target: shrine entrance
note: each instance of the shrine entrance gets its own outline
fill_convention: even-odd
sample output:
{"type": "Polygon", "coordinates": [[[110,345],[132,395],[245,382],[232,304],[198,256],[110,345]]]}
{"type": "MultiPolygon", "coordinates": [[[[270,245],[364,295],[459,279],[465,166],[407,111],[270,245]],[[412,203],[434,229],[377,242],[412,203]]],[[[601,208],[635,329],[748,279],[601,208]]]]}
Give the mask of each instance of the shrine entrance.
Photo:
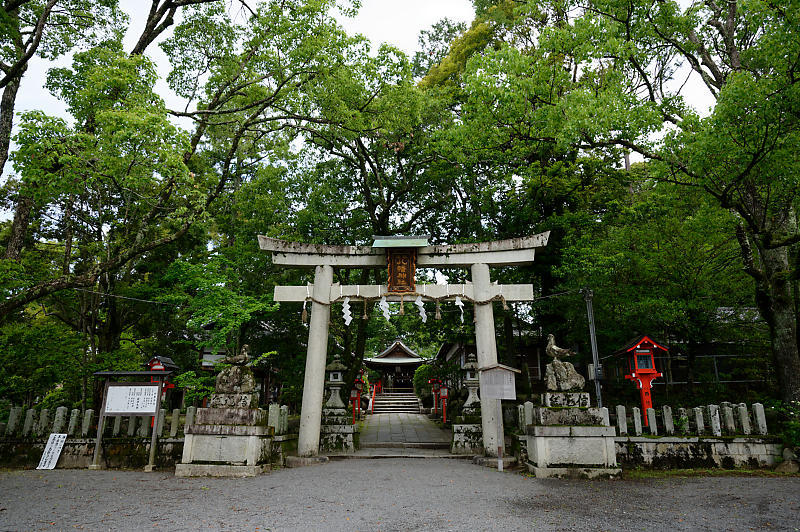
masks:
{"type": "MultiPolygon", "coordinates": [[[[533,288],[531,284],[500,285],[490,281],[489,267],[529,265],[534,262],[536,248],[547,246],[549,231],[538,235],[490,242],[428,246],[427,237],[374,237],[373,246],[335,246],[306,244],[281,240],[259,235],[259,248],[272,253],[273,264],[297,268],[315,268],[314,283],[304,286],[275,286],[274,301],[311,303],[311,311],[298,444],[298,456],[313,456],[319,453],[320,432],[323,402],[329,321],[332,303],[341,303],[345,311],[345,323],[349,326],[349,304],[355,301],[378,301],[385,318],[389,318],[388,302],[413,302],[424,316],[424,302],[452,301],[461,308],[466,302],[474,305],[477,358],[479,369],[497,364],[497,351],[494,325],[493,302],[533,301],[533,288]],[[333,282],[333,268],[388,268],[388,285],[343,285],[333,282]],[[442,269],[469,268],[472,281],[462,284],[415,284],[416,267],[442,269]]],[[[485,398],[480,394],[484,450],[495,457],[502,421],[498,416],[497,400],[485,398]]]]}

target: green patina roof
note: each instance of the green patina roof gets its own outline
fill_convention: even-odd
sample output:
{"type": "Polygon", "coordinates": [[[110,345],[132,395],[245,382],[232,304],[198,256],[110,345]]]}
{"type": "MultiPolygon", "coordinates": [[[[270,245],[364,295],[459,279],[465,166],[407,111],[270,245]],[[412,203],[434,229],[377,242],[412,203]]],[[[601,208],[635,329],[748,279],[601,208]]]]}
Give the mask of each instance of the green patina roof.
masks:
{"type": "Polygon", "coordinates": [[[409,248],[424,247],[428,246],[428,236],[410,235],[408,236],[373,236],[374,241],[372,247],[375,248],[409,248]]]}

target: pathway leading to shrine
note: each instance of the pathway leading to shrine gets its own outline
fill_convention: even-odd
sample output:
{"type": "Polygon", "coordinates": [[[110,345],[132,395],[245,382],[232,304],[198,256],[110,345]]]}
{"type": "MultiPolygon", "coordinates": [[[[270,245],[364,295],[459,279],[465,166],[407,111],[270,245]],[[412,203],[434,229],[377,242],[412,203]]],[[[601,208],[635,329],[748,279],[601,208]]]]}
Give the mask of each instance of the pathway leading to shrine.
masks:
{"type": "Polygon", "coordinates": [[[412,448],[449,449],[451,438],[451,432],[440,428],[424,414],[398,413],[368,414],[360,438],[360,448],[412,448]]]}

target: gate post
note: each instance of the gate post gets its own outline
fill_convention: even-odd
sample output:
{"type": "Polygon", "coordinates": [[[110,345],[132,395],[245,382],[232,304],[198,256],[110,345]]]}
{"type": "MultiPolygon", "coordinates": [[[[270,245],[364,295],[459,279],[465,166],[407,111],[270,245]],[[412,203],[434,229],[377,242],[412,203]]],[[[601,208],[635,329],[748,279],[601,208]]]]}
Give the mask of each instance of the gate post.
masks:
{"type": "MultiPolygon", "coordinates": [[[[488,304],[474,304],[477,360],[479,368],[486,367],[497,363],[497,352],[492,302],[488,304]]],[[[502,428],[502,419],[498,419],[497,399],[487,399],[481,390],[480,394],[483,441],[485,453],[491,456],[497,456],[497,448],[502,442],[498,443],[498,433],[502,428]]],[[[471,276],[474,287],[474,300],[479,301],[485,301],[491,298],[489,268],[487,264],[472,264],[471,269],[471,276]]]]}
{"type": "Polygon", "coordinates": [[[313,290],[313,298],[308,343],[298,443],[298,456],[313,456],[318,454],[320,437],[322,407],[324,392],[325,368],[326,364],[330,310],[330,290],[333,278],[333,268],[329,265],[323,265],[315,267],[315,276],[313,290]]]}

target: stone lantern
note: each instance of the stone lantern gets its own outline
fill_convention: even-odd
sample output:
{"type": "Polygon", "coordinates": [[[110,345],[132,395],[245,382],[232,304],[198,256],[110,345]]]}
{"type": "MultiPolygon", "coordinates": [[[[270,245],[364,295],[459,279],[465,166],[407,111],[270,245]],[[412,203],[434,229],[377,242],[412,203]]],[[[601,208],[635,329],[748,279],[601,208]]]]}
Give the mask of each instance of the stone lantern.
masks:
{"type": "Polygon", "coordinates": [[[479,382],[478,369],[476,361],[476,357],[474,353],[470,353],[467,357],[467,361],[464,365],[465,374],[464,383],[468,390],[468,397],[463,407],[464,414],[475,414],[480,408],[480,400],[478,394],[479,382]]]}
{"type": "Polygon", "coordinates": [[[345,365],[341,363],[337,354],[332,362],[325,367],[328,374],[328,378],[326,384],[330,390],[330,395],[328,400],[325,405],[325,409],[336,410],[346,410],[346,405],[341,401],[340,390],[344,386],[343,377],[343,372],[347,369],[345,365]]]}

